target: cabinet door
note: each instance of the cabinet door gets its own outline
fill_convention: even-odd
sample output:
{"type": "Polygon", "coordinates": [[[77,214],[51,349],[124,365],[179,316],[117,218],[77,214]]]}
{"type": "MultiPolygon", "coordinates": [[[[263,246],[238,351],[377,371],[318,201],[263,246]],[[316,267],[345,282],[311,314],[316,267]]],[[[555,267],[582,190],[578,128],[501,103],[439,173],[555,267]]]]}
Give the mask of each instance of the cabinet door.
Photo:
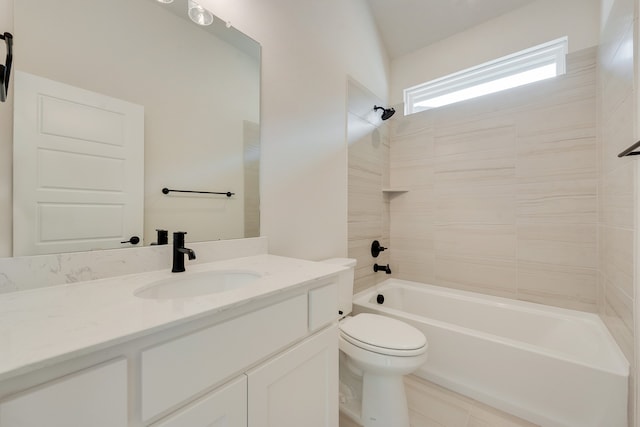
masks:
{"type": "Polygon", "coordinates": [[[311,337],[264,364],[248,372],[248,427],[334,427],[338,425],[338,335],[337,326],[333,325],[311,337]]]}
{"type": "Polygon", "coordinates": [[[67,376],[21,394],[16,397],[0,403],[0,427],[126,427],[128,418],[127,409],[127,367],[126,360],[119,360],[67,376]]]}
{"type": "Polygon", "coordinates": [[[307,295],[299,295],[278,303],[238,317],[143,351],[141,356],[142,418],[145,423],[221,382],[234,377],[267,356],[287,347],[307,333],[307,295]]]}
{"type": "Polygon", "coordinates": [[[246,376],[242,375],[241,377],[224,386],[219,388],[193,403],[185,408],[153,425],[155,427],[246,427],[247,423],[247,386],[246,376]]]}

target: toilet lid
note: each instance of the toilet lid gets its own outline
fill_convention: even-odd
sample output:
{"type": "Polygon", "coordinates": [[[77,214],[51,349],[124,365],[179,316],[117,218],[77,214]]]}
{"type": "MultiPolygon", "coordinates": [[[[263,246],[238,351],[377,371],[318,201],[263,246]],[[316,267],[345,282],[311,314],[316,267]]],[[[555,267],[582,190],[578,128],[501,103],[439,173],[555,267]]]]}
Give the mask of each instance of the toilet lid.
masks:
{"type": "Polygon", "coordinates": [[[406,323],[395,319],[374,314],[363,313],[347,319],[340,324],[340,329],[344,338],[356,345],[360,343],[381,349],[398,350],[411,352],[425,347],[427,343],[426,338],[423,333],[416,328],[406,323]]]}

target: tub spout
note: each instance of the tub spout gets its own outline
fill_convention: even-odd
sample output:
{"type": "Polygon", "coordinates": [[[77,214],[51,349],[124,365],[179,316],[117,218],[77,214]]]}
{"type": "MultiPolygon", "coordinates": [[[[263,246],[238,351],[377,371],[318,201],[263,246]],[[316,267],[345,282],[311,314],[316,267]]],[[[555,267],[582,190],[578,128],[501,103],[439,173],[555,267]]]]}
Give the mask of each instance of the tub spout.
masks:
{"type": "Polygon", "coordinates": [[[386,266],[380,265],[379,266],[376,262],[373,267],[374,272],[384,271],[387,274],[391,274],[392,272],[388,263],[386,266]]]}

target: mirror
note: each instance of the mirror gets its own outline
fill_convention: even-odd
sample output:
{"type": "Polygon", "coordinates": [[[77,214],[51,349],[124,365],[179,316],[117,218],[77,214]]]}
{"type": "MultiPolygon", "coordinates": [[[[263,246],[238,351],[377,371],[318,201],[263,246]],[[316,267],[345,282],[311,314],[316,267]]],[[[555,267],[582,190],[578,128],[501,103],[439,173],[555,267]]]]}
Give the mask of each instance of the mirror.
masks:
{"type": "MultiPolygon", "coordinates": [[[[58,3],[46,0],[14,0],[14,65],[16,70],[139,105],[144,107],[144,230],[141,244],[155,243],[157,229],[188,232],[187,242],[252,237],[259,236],[259,143],[260,45],[216,17],[212,25],[204,27],[194,24],[187,15],[187,0],[177,0],[167,5],[154,0],[67,0],[58,3]],[[235,196],[186,193],[162,193],[163,188],[193,191],[232,192],[235,196]]],[[[14,159],[14,171],[21,167],[14,159]]],[[[130,243],[115,247],[130,247],[130,243]]]]}

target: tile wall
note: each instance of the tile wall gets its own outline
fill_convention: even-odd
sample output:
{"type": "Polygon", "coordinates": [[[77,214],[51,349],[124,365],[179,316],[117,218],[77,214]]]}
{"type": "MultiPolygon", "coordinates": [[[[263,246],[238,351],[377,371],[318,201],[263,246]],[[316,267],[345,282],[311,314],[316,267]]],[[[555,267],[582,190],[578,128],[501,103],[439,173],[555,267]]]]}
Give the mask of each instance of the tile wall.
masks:
{"type": "MultiPolygon", "coordinates": [[[[349,256],[357,258],[356,292],[386,279],[371,272],[370,241],[379,238],[390,247],[381,257],[383,263],[390,262],[394,277],[593,312],[598,310],[599,287],[598,216],[598,165],[596,87],[597,50],[593,48],[569,55],[567,76],[405,118],[399,115],[384,124],[391,128],[377,127],[362,118],[350,115],[349,122],[354,129],[369,129],[349,144],[349,256]],[[408,189],[406,193],[382,194],[381,188],[408,189]]],[[[480,427],[532,427],[529,423],[410,375],[406,381],[412,427],[480,427]]],[[[341,419],[341,427],[356,425],[345,419],[341,419]]]]}
{"type": "Polygon", "coordinates": [[[382,272],[374,273],[373,268],[374,263],[385,265],[389,262],[389,251],[384,251],[376,259],[371,256],[371,245],[374,240],[378,240],[384,248],[389,246],[389,197],[381,191],[389,184],[389,123],[380,121],[380,113],[373,113],[371,109],[377,99],[355,83],[351,83],[349,87],[350,106],[348,116],[348,138],[349,142],[348,153],[348,257],[357,259],[354,288],[354,292],[358,292],[385,280],[388,276],[382,272]]]}
{"type": "Polygon", "coordinates": [[[598,293],[598,223],[596,121],[596,48],[569,54],[567,75],[512,90],[397,119],[392,124],[390,150],[390,186],[409,189],[408,193],[398,194],[390,202],[390,259],[394,277],[591,312],[597,311],[598,293]]]}
{"type": "Polygon", "coordinates": [[[618,158],[617,155],[637,140],[636,98],[637,94],[634,82],[634,32],[637,27],[636,4],[633,0],[613,0],[608,2],[603,2],[601,36],[601,45],[598,57],[598,92],[600,143],[600,215],[599,226],[600,246],[599,250],[600,270],[600,314],[622,350],[631,364],[630,399],[630,425],[633,425],[636,398],[637,368],[635,361],[634,295],[634,265],[635,261],[634,244],[636,232],[636,203],[638,159],[632,157],[618,158]]]}

